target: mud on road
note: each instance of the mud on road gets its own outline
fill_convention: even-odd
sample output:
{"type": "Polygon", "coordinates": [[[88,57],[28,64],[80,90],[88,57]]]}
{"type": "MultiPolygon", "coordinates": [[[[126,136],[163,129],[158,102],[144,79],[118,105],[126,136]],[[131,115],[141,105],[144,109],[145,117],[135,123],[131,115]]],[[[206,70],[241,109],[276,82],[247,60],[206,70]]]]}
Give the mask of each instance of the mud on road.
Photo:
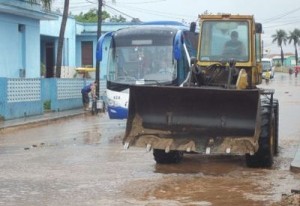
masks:
{"type": "Polygon", "coordinates": [[[276,89],[275,97],[280,100],[280,153],[271,169],[254,169],[246,167],[244,157],[236,156],[215,156],[185,155],[182,163],[175,165],[159,165],[154,162],[152,153],[146,152],[146,148],[131,148],[124,150],[122,144],[122,139],[125,129],[125,121],[109,120],[107,116],[103,114],[96,116],[85,115],[75,118],[58,121],[46,125],[0,133],[0,205],[10,206],[27,205],[33,206],[44,205],[72,205],[76,206],[91,205],[125,205],[149,206],[166,205],[170,206],[221,205],[299,205],[299,196],[291,194],[291,190],[300,190],[300,174],[290,171],[290,165],[300,142],[300,131],[297,120],[298,114],[294,111],[300,111],[300,96],[299,89],[300,83],[286,75],[278,75],[267,84],[262,86],[276,89]]]}

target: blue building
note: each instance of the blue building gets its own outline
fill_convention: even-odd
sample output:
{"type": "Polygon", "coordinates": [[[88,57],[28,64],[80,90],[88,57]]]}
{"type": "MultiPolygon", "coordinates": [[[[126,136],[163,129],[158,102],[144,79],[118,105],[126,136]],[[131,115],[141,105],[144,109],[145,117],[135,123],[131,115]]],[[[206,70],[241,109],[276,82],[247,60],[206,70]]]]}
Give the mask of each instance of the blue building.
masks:
{"type": "MultiPolygon", "coordinates": [[[[282,66],[288,67],[292,67],[296,66],[296,60],[295,55],[293,55],[285,54],[284,57],[283,65],[282,66]]],[[[281,56],[279,55],[275,56],[272,57],[273,63],[276,66],[281,65],[281,56]]]]}
{"type": "Polygon", "coordinates": [[[36,77],[40,77],[40,60],[39,62],[40,54],[40,20],[54,20],[58,18],[55,14],[47,13],[42,10],[40,5],[34,4],[33,5],[24,0],[16,0],[10,1],[4,0],[0,0],[0,77],[27,77],[31,78],[36,77]]]}
{"type": "MultiPolygon", "coordinates": [[[[57,53],[57,47],[62,15],[57,13],[45,12],[42,8],[40,4],[31,4],[24,0],[0,0],[0,77],[15,78],[19,77],[34,78],[43,76],[49,78],[55,76],[55,65],[57,53]]],[[[62,63],[62,67],[73,70],[78,67],[95,67],[96,61],[94,56],[97,42],[97,23],[82,23],[76,22],[74,18],[70,16],[67,21],[64,39],[64,43],[62,63]]],[[[102,33],[116,30],[123,27],[134,25],[134,23],[103,23],[102,29],[102,33]]],[[[100,79],[106,74],[102,72],[100,79]]]]}
{"type": "MultiPolygon", "coordinates": [[[[61,78],[56,78],[55,69],[59,34],[61,25],[62,15],[57,13],[47,12],[43,10],[41,4],[31,4],[26,0],[0,0],[0,106],[0,119],[11,119],[42,114],[46,111],[59,111],[77,108],[82,106],[80,89],[85,85],[91,82],[95,76],[93,74],[91,79],[81,78],[73,78],[76,73],[75,69],[79,67],[95,67],[96,63],[95,54],[97,42],[97,23],[80,23],[75,21],[73,16],[68,17],[64,38],[64,42],[62,58],[62,67],[61,78]],[[50,108],[46,108],[45,105],[50,105],[50,108]]],[[[101,29],[102,33],[118,30],[118,29],[139,24],[130,22],[124,23],[109,23],[103,22],[101,29]]],[[[103,97],[105,90],[106,63],[105,58],[109,49],[103,51],[103,61],[100,66],[100,97],[103,97]]],[[[108,49],[108,41],[103,44],[106,44],[108,49]]]]}
{"type": "MultiPolygon", "coordinates": [[[[95,67],[96,63],[95,54],[97,42],[97,23],[81,23],[75,21],[74,17],[70,16],[67,21],[67,26],[65,32],[62,66],[71,73],[70,78],[75,68],[80,67],[95,67]]],[[[63,17],[59,16],[58,20],[41,20],[41,61],[46,67],[46,73],[45,77],[53,77],[55,69],[54,70],[54,65],[56,61],[56,55],[60,26],[62,18],[63,17]]],[[[121,28],[136,25],[135,23],[125,22],[127,23],[109,23],[103,22],[101,29],[102,34],[107,32],[114,31],[121,28]]],[[[100,79],[104,79],[106,73],[106,69],[101,69],[100,75],[100,79]]],[[[101,68],[106,68],[106,62],[102,61],[100,67],[101,68]]],[[[106,54],[104,50],[104,60],[106,54]]]]}

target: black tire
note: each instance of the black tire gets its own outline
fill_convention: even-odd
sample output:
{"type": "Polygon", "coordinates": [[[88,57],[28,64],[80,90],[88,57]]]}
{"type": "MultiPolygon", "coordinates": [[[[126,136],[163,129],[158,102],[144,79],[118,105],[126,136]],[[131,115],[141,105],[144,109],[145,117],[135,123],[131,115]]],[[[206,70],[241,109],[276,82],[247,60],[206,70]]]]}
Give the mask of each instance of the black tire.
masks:
{"type": "Polygon", "coordinates": [[[277,99],[275,99],[273,100],[273,104],[275,119],[275,132],[274,139],[275,137],[274,142],[274,154],[277,156],[279,153],[279,103],[277,99]]]}
{"type": "Polygon", "coordinates": [[[259,139],[259,149],[254,155],[246,154],[246,163],[248,167],[255,167],[270,168],[273,164],[274,149],[275,141],[275,118],[274,111],[271,111],[270,105],[262,103],[261,110],[261,131],[259,139]]]}
{"type": "Polygon", "coordinates": [[[183,152],[181,151],[171,151],[167,153],[166,154],[165,150],[155,149],[153,150],[154,160],[159,164],[169,164],[180,163],[183,157],[183,152]]]}

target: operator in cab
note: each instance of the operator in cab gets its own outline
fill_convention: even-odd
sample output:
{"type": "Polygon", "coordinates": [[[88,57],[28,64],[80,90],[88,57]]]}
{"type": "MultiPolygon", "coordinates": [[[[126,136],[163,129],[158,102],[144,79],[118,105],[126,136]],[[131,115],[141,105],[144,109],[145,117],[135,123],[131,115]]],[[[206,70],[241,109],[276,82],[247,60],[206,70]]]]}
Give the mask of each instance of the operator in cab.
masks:
{"type": "Polygon", "coordinates": [[[243,55],[245,50],[244,47],[243,43],[238,39],[239,37],[238,32],[236,31],[232,31],[230,36],[231,38],[230,40],[225,43],[223,53],[226,57],[235,57],[243,55]]]}

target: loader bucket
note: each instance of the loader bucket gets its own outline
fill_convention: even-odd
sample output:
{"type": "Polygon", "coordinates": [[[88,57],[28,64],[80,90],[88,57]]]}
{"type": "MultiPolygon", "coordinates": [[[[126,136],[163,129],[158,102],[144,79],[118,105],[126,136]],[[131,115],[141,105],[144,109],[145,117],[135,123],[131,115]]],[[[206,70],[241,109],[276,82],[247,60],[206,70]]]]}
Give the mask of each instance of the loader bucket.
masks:
{"type": "Polygon", "coordinates": [[[255,134],[260,98],[260,93],[258,89],[244,90],[223,89],[195,87],[173,87],[145,86],[140,85],[130,87],[129,112],[127,122],[126,132],[124,140],[127,141],[147,131],[167,131],[173,133],[187,132],[197,134],[197,136],[234,136],[238,137],[243,136],[252,136],[255,134]]]}

